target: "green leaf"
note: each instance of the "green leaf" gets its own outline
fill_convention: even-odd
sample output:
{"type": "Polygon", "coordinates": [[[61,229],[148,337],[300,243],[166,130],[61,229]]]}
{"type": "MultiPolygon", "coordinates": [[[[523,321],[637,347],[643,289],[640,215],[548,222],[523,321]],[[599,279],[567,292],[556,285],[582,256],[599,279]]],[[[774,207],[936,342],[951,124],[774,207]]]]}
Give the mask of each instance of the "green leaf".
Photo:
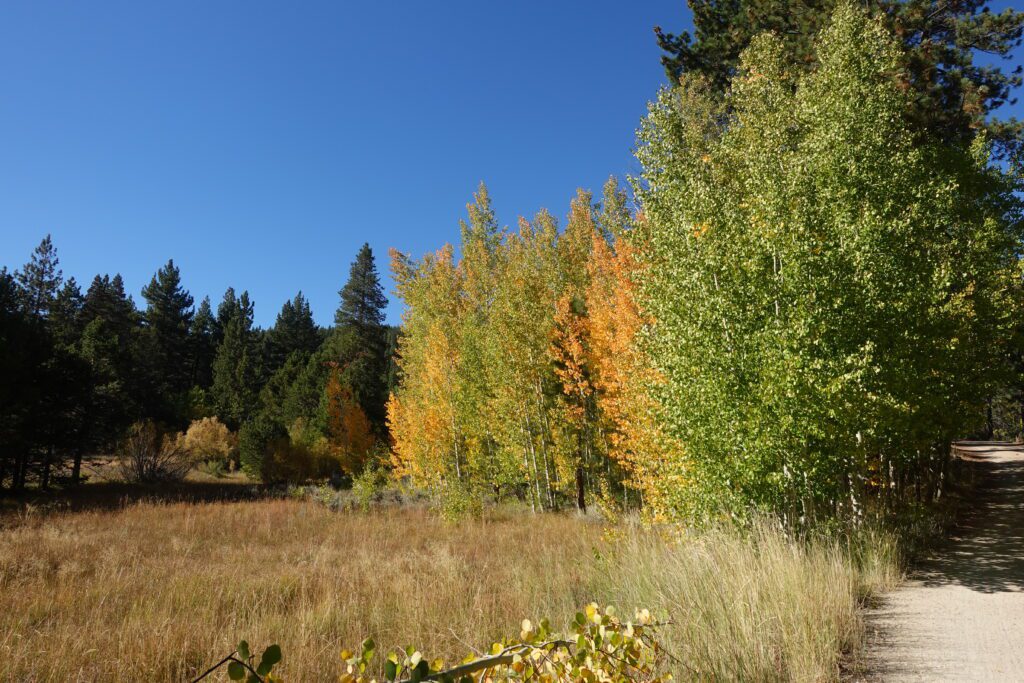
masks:
{"type": "Polygon", "coordinates": [[[250,654],[249,645],[246,640],[243,640],[238,643],[237,650],[241,658],[247,660],[250,658],[250,654]]]}
{"type": "Polygon", "coordinates": [[[420,660],[416,665],[411,672],[410,679],[413,683],[418,683],[428,676],[430,672],[429,669],[429,665],[426,660],[420,660]]]}
{"type": "Polygon", "coordinates": [[[363,651],[366,652],[375,650],[375,643],[372,638],[368,638],[363,641],[362,646],[363,651]]]}
{"type": "Polygon", "coordinates": [[[385,664],[384,672],[385,674],[385,678],[389,681],[394,681],[397,675],[397,665],[395,661],[389,657],[388,661],[385,664]]]}
{"type": "Polygon", "coordinates": [[[245,676],[245,669],[241,664],[235,661],[233,661],[228,664],[228,675],[230,680],[242,680],[245,676]]]}
{"type": "Polygon", "coordinates": [[[282,654],[280,646],[276,644],[273,644],[266,649],[263,654],[261,660],[273,666],[280,662],[282,658],[282,654]]]}

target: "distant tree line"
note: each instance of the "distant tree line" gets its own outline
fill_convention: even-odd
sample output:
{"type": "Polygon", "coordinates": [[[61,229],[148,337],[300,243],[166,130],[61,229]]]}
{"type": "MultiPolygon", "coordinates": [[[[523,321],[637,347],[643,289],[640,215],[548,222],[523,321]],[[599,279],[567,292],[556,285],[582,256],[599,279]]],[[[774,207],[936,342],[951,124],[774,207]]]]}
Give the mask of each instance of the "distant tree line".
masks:
{"type": "Polygon", "coordinates": [[[144,305],[140,308],[126,291],[121,276],[97,275],[84,291],[74,277],[64,279],[52,239],[47,235],[21,270],[0,270],[0,414],[0,487],[19,491],[30,484],[46,488],[57,479],[78,483],[86,456],[113,453],[134,423],[151,423],[157,432],[174,434],[205,418],[214,418],[233,433],[232,460],[265,480],[302,472],[270,467],[270,463],[303,448],[306,461],[315,460],[310,449],[318,451],[320,474],[350,474],[362,467],[376,445],[386,441],[385,402],[395,372],[391,361],[397,333],[384,320],[385,299],[371,249],[365,244],[354,259],[332,328],[317,327],[308,302],[301,292],[284,304],[273,326],[264,330],[253,325],[254,304],[248,293],[229,288],[215,309],[207,296],[196,306],[173,260],[160,268],[141,292],[144,305]]]}

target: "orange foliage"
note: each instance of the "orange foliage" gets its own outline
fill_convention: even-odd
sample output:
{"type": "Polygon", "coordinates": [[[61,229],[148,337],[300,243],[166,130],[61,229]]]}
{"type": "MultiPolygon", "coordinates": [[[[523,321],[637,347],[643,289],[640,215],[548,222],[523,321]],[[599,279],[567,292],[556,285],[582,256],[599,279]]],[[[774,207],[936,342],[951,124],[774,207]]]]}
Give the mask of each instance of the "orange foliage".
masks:
{"type": "Polygon", "coordinates": [[[331,372],[326,388],[327,404],[327,429],[329,442],[336,453],[343,470],[350,474],[358,473],[363,468],[368,456],[376,443],[369,420],[342,380],[340,371],[335,367],[331,372]]]}
{"type": "Polygon", "coordinates": [[[661,429],[657,420],[655,399],[651,392],[661,380],[637,344],[637,336],[647,321],[635,299],[640,266],[635,256],[635,246],[627,239],[619,239],[614,250],[603,237],[595,234],[588,270],[590,281],[586,294],[594,385],[600,412],[607,425],[610,457],[620,463],[631,475],[631,484],[640,490],[649,509],[657,513],[665,491],[681,483],[666,470],[672,451],[681,451],[661,429]]]}

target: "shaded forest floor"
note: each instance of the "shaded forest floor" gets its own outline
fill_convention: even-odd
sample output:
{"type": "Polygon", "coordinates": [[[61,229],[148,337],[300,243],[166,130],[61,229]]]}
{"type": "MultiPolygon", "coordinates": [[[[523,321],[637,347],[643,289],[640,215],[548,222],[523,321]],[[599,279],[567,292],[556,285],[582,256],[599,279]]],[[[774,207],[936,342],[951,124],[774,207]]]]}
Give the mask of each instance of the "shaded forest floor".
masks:
{"type": "Polygon", "coordinates": [[[257,499],[264,496],[264,487],[254,483],[241,473],[232,473],[220,478],[193,471],[182,481],[147,484],[131,483],[121,480],[117,475],[109,458],[97,458],[86,463],[83,469],[83,482],[74,486],[68,485],[64,477],[55,477],[57,484],[44,491],[32,486],[21,492],[0,491],[0,527],[17,523],[17,518],[26,514],[99,510],[114,510],[141,502],[208,502],[257,499]]]}

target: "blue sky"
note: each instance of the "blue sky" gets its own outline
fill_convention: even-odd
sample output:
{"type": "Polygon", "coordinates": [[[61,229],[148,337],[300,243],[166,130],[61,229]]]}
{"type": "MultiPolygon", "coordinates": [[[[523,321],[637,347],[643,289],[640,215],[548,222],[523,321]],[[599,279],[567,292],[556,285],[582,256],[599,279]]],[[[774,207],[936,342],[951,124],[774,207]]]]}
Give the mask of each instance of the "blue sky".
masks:
{"type": "MultiPolygon", "coordinates": [[[[121,272],[134,298],[158,267],[173,257],[196,301],[208,293],[215,304],[229,285],[254,295],[257,323],[271,325],[282,303],[301,289],[311,301],[317,322],[330,324],[350,263],[363,241],[371,243],[390,296],[386,251],[390,246],[418,255],[458,238],[457,222],[480,179],[488,183],[503,224],[545,206],[562,215],[576,187],[598,188],[609,175],[633,172],[633,131],[663,77],[651,27],[682,25],[686,10],[682,1],[627,2],[239,2],[6,2],[0,12],[0,264],[18,268],[47,231],[53,234],[64,272],[85,284],[98,272],[121,272]]],[[[393,301],[388,318],[397,323],[401,306],[393,301]]]]}
{"type": "MultiPolygon", "coordinates": [[[[651,27],[676,31],[690,24],[684,0],[516,2],[309,2],[219,1],[57,3],[39,0],[2,5],[0,16],[0,265],[19,268],[45,233],[53,233],[64,271],[86,285],[95,273],[121,272],[135,297],[157,268],[173,257],[196,301],[208,293],[215,304],[229,285],[253,294],[258,324],[271,325],[282,303],[301,289],[311,301],[318,323],[330,324],[350,262],[364,240],[372,246],[390,296],[386,251],[391,246],[418,256],[457,238],[457,222],[479,180],[487,181],[503,224],[545,206],[562,217],[577,186],[598,190],[607,176],[634,173],[633,134],[647,103],[664,80],[651,27]]],[[[393,300],[388,319],[397,323],[401,306],[393,300]]]]}

